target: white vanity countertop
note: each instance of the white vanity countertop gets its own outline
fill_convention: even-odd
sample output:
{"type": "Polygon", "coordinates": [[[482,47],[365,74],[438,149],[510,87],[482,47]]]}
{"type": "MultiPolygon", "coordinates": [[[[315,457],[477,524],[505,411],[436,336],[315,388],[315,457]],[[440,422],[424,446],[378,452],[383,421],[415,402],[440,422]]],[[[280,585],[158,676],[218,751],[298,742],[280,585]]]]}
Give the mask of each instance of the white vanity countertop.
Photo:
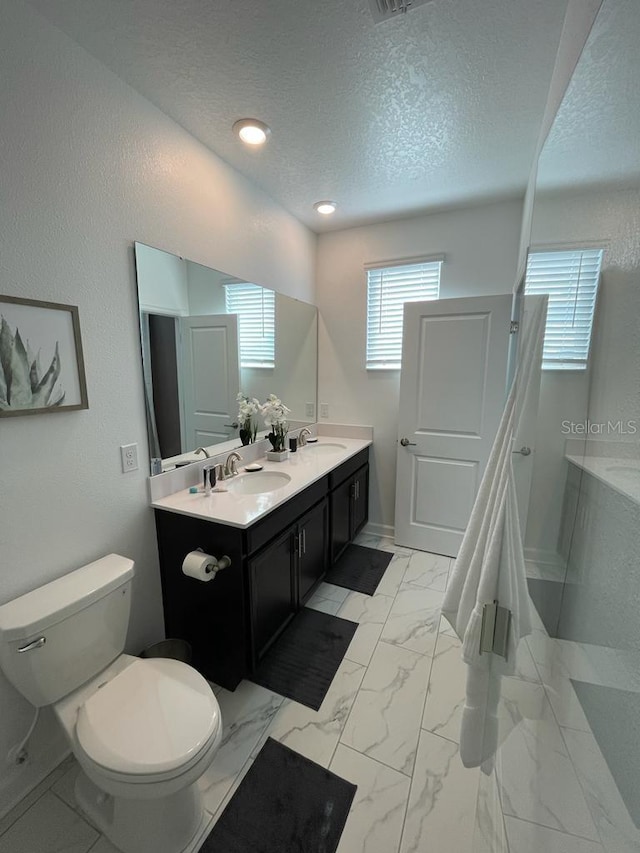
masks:
{"type": "MultiPolygon", "coordinates": [[[[263,459],[258,460],[263,466],[263,471],[286,474],[292,479],[283,486],[272,491],[254,495],[239,494],[232,491],[191,494],[187,488],[166,497],[152,501],[151,505],[155,508],[216,522],[243,529],[248,527],[362,450],[372,444],[371,439],[361,439],[323,436],[314,444],[301,448],[284,462],[273,462],[263,459]],[[345,447],[318,453],[312,448],[328,444],[339,444],[345,447]]],[[[245,472],[242,461],[238,466],[238,476],[250,477],[256,475],[245,472]]],[[[236,477],[218,484],[225,489],[236,477]]]]}
{"type": "Polygon", "coordinates": [[[633,458],[624,458],[601,456],[583,456],[566,454],[566,459],[573,464],[582,469],[614,490],[640,505],[640,460],[633,458]]]}

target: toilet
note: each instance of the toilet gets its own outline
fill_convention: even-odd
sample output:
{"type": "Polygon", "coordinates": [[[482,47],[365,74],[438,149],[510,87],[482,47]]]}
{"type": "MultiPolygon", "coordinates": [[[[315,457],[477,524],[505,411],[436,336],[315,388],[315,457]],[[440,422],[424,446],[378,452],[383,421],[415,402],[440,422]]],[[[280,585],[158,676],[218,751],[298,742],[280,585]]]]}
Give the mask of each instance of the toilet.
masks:
{"type": "Polygon", "coordinates": [[[159,658],[141,659],[123,653],[128,628],[134,562],[113,553],[26,594],[0,607],[0,666],[12,685],[36,707],[51,706],[62,726],[81,769],[75,788],[76,801],[92,823],[123,853],[192,853],[203,840],[208,821],[197,782],[210,766],[221,741],[222,723],[219,705],[208,683],[195,669],[179,661],[159,658]]]}

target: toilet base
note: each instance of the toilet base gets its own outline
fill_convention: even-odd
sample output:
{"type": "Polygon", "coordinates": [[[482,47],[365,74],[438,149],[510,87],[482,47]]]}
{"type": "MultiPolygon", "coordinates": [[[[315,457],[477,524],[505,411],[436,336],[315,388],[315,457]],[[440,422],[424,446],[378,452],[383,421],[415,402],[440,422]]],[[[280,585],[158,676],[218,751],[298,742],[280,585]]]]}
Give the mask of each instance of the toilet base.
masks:
{"type": "Polygon", "coordinates": [[[77,803],[97,829],[116,847],[123,853],[194,853],[205,838],[212,817],[204,810],[200,791],[196,783],[172,795],[155,799],[125,799],[107,794],[91,781],[81,770],[75,783],[75,795],[77,803]]]}

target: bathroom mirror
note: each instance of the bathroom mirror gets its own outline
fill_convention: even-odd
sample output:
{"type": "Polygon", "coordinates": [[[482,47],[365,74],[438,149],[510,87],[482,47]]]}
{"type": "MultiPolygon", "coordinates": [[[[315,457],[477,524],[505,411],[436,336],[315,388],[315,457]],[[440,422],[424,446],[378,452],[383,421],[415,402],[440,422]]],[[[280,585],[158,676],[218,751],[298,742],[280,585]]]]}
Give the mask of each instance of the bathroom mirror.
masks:
{"type": "MultiPolygon", "coordinates": [[[[238,446],[237,393],[262,401],[273,392],[291,409],[289,424],[299,426],[315,422],[317,398],[317,308],[306,303],[142,243],[135,243],[135,249],[146,409],[152,473],[158,473],[160,458],[162,471],[194,460],[194,449],[230,443],[232,447],[238,446]]],[[[258,438],[266,434],[258,417],[258,438]]]]}

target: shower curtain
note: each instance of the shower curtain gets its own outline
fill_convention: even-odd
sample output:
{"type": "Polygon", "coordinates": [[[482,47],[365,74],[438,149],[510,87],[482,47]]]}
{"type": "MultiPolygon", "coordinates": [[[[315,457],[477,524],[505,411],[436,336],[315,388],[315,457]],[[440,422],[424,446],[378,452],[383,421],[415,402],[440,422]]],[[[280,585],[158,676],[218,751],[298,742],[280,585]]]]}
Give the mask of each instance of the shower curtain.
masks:
{"type": "Polygon", "coordinates": [[[525,409],[526,397],[531,391],[531,379],[541,360],[546,314],[546,299],[537,301],[525,330],[517,368],[487,465],[444,599],[442,612],[463,642],[462,658],[467,665],[466,697],[460,736],[460,754],[463,764],[468,767],[482,766],[487,773],[493,768],[492,760],[498,745],[498,710],[501,676],[513,674],[517,647],[520,639],[531,632],[529,601],[512,459],[512,443],[519,413],[525,409]],[[480,635],[484,606],[495,601],[511,611],[506,660],[480,651],[480,635]]]}

